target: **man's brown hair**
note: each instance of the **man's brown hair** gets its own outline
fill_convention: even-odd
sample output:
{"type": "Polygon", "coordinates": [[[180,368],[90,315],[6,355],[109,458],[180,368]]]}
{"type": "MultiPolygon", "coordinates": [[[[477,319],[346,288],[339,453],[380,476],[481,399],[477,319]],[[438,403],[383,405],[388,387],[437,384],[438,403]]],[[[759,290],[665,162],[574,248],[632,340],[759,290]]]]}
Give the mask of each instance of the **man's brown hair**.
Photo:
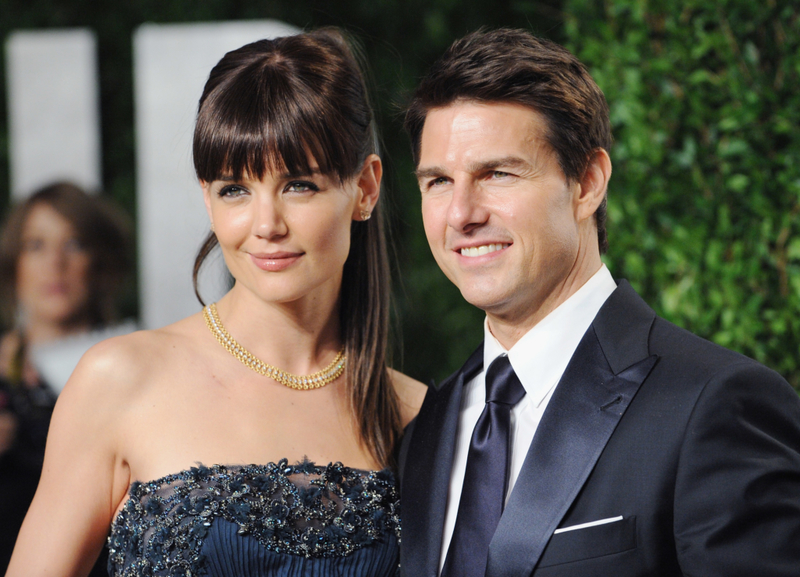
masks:
{"type": "MultiPolygon", "coordinates": [[[[581,62],[566,49],[550,41],[536,37],[524,30],[503,28],[495,30],[478,30],[453,43],[443,56],[436,61],[417,89],[406,111],[405,127],[410,136],[414,162],[418,165],[422,132],[428,111],[462,101],[515,103],[532,109],[544,117],[547,128],[546,140],[556,154],[561,168],[567,180],[573,182],[584,175],[594,150],[598,148],[610,149],[612,142],[608,108],[604,95],[581,62]]],[[[595,213],[600,251],[604,253],[608,246],[606,230],[606,202],[605,198],[595,213]]]]}

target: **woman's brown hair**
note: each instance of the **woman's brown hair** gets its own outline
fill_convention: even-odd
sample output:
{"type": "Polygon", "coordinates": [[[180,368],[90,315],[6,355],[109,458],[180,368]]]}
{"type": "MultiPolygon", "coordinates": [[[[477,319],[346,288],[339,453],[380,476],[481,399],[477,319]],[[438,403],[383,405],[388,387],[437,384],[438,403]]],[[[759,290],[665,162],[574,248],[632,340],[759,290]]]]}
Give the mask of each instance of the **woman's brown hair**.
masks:
{"type": "Polygon", "coordinates": [[[17,308],[16,284],[17,266],[22,249],[22,235],[29,215],[36,206],[46,205],[53,209],[72,225],[80,243],[89,253],[91,262],[89,274],[89,297],[84,319],[92,326],[102,326],[115,320],[115,300],[119,289],[131,265],[128,221],[120,212],[98,197],[91,196],[78,186],[67,182],[56,182],[38,190],[24,201],[12,209],[8,216],[0,236],[0,307],[4,324],[12,326],[17,308]]]}
{"type": "MultiPolygon", "coordinates": [[[[209,183],[221,176],[262,178],[269,172],[310,173],[309,157],[317,163],[320,172],[344,182],[357,176],[369,154],[377,152],[375,125],[362,72],[351,47],[340,31],[324,29],[297,35],[255,42],[226,54],[212,70],[200,100],[193,147],[194,165],[198,178],[209,183]]],[[[347,355],[346,378],[347,393],[360,440],[382,466],[391,465],[392,451],[401,429],[398,400],[387,371],[387,351],[390,280],[387,249],[381,212],[377,206],[369,220],[351,223],[351,249],[344,266],[340,303],[341,338],[347,355]]],[[[197,254],[193,275],[195,294],[204,305],[197,286],[198,273],[205,259],[217,245],[217,239],[211,231],[197,254]]]]}

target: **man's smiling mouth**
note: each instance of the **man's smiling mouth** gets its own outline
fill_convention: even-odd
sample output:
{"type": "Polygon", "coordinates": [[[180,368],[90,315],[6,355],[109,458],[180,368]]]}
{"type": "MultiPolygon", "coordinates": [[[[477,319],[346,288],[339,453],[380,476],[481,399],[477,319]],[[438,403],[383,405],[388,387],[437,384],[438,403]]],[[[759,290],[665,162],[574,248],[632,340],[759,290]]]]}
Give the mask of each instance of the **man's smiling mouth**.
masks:
{"type": "Polygon", "coordinates": [[[460,249],[460,253],[462,256],[473,257],[481,256],[507,248],[511,244],[499,243],[497,244],[491,244],[474,247],[467,247],[460,249]]]}

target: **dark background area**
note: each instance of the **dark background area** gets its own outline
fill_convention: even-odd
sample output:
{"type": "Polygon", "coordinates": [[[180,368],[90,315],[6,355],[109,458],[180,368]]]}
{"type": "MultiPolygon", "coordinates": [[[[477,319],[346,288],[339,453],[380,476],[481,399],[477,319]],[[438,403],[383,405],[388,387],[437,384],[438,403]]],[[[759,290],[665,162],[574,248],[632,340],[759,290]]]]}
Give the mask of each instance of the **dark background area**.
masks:
{"type": "MultiPolygon", "coordinates": [[[[387,172],[384,204],[389,206],[395,249],[395,365],[421,380],[440,379],[456,369],[481,340],[483,314],[465,303],[436,267],[424,239],[407,139],[401,129],[400,109],[419,78],[454,39],[481,26],[519,26],[568,46],[585,62],[609,99],[615,132],[614,175],[609,192],[609,232],[611,248],[606,260],[615,276],[628,278],[659,313],[689,329],[778,369],[796,387],[800,386],[800,225],[800,139],[796,128],[800,122],[800,24],[797,1],[722,0],[711,2],[666,0],[657,4],[633,0],[466,1],[318,0],[175,0],[118,2],[109,0],[0,0],[0,37],[16,29],[89,27],[98,35],[104,192],[135,216],[135,184],[132,69],[132,34],[140,24],[256,19],[277,19],[304,28],[333,25],[346,29],[361,42],[368,61],[387,172]]],[[[0,63],[0,208],[8,205],[8,140],[3,63],[0,63]]],[[[128,317],[138,313],[133,289],[123,306],[128,317]]]]}

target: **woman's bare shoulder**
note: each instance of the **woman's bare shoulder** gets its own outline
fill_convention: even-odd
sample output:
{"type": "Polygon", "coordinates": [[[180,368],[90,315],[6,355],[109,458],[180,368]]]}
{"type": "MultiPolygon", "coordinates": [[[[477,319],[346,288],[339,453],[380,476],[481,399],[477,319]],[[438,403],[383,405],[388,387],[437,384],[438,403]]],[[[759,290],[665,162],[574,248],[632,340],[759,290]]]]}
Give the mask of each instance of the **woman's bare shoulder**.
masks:
{"type": "Polygon", "coordinates": [[[82,357],[69,379],[59,399],[59,405],[74,406],[80,411],[85,403],[89,403],[98,408],[109,408],[104,405],[113,405],[120,408],[125,404],[137,383],[141,381],[142,373],[148,370],[150,363],[146,360],[151,349],[147,338],[142,334],[150,331],[142,331],[108,339],[94,345],[82,357]]]}
{"type": "Polygon", "coordinates": [[[168,370],[175,357],[169,352],[186,348],[192,337],[191,324],[185,320],[157,330],[142,330],[104,340],[90,348],[81,359],[65,388],[65,392],[78,389],[94,394],[109,395],[116,401],[123,401],[125,397],[139,392],[150,383],[158,381],[157,376],[168,370]]]}
{"type": "Polygon", "coordinates": [[[404,428],[418,413],[428,388],[425,384],[393,369],[389,369],[390,378],[400,401],[400,409],[404,428]]]}

